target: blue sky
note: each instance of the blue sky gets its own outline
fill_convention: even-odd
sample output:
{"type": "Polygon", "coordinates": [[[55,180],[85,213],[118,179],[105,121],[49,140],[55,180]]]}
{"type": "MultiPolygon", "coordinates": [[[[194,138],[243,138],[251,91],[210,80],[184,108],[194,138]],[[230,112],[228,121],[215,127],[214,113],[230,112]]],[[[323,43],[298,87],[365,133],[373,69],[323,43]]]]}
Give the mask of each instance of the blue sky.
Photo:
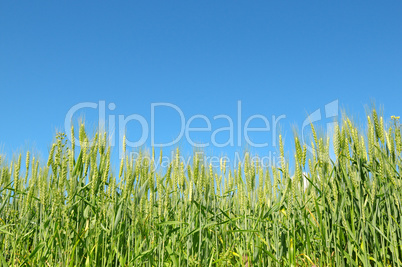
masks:
{"type": "MultiPolygon", "coordinates": [[[[168,102],[180,108],[187,119],[196,114],[203,114],[212,121],[213,116],[223,114],[236,118],[238,101],[242,101],[242,115],[243,123],[250,115],[261,114],[267,117],[285,115],[281,128],[288,140],[292,135],[292,127],[300,128],[307,114],[335,100],[353,116],[364,118],[365,106],[374,103],[384,106],[386,116],[401,114],[402,80],[402,1],[201,1],[1,1],[0,6],[0,149],[9,156],[16,152],[33,149],[39,154],[46,155],[56,131],[63,130],[65,117],[69,109],[80,102],[115,103],[116,109],[107,113],[112,116],[136,114],[143,116],[149,123],[151,103],[168,102]]],[[[169,141],[177,136],[180,124],[176,113],[171,109],[160,109],[156,121],[158,140],[169,141]]],[[[84,116],[89,126],[96,125],[96,111],[87,108],[73,118],[84,116]]],[[[139,137],[139,124],[131,121],[127,128],[129,139],[134,140],[139,137]]],[[[201,142],[210,138],[211,133],[198,133],[192,139],[201,142]]],[[[271,133],[254,133],[254,140],[272,139],[271,133]]],[[[240,148],[239,147],[213,148],[214,153],[224,153],[240,148]]],[[[214,122],[212,128],[222,128],[223,122],[214,122]]],[[[255,120],[254,127],[261,127],[261,121],[255,120]]],[[[195,122],[193,126],[203,126],[203,121],[195,122]]],[[[184,141],[181,145],[188,148],[184,141]]]]}

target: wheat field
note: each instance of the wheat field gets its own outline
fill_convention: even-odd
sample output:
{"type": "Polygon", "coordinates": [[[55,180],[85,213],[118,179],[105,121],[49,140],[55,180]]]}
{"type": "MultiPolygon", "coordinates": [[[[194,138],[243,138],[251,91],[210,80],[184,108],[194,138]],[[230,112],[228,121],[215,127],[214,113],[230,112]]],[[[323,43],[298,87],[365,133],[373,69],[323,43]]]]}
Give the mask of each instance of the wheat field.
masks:
{"type": "Polygon", "coordinates": [[[315,128],[311,124],[313,153],[309,153],[298,137],[294,138],[295,148],[285,148],[295,152],[293,160],[286,159],[282,136],[279,137],[280,167],[264,167],[245,153],[245,163],[234,168],[221,161],[218,168],[206,164],[195,154],[190,168],[185,168],[179,150],[175,151],[175,158],[167,168],[153,168],[155,162],[160,161],[162,155],[143,152],[134,160],[123,146],[125,156],[116,168],[110,163],[112,150],[107,141],[107,134],[98,132],[95,136],[88,137],[83,124],[78,131],[80,145],[67,141],[65,132],[57,135],[46,162],[42,162],[29,153],[10,159],[1,156],[0,161],[0,264],[4,266],[313,266],[402,266],[402,249],[401,178],[400,174],[402,145],[399,118],[394,116],[387,122],[373,108],[362,130],[345,116],[335,129],[333,141],[326,137],[319,137],[315,128]]]}

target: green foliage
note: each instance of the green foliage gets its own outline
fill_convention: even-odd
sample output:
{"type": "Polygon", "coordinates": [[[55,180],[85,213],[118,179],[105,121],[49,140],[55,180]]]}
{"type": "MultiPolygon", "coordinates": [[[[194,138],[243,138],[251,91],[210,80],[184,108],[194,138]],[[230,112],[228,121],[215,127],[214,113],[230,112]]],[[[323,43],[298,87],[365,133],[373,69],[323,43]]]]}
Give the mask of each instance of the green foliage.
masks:
{"type": "Polygon", "coordinates": [[[90,143],[83,125],[79,128],[80,150],[75,152],[75,144],[68,143],[65,134],[58,134],[45,166],[27,152],[24,168],[20,154],[17,160],[7,164],[6,159],[0,156],[0,265],[57,266],[284,266],[402,266],[402,215],[401,211],[402,181],[400,175],[402,142],[398,117],[393,117],[389,126],[384,125],[384,119],[374,111],[369,117],[365,133],[356,128],[347,117],[335,130],[334,145],[335,157],[330,156],[328,139],[319,138],[313,128],[313,154],[307,153],[307,147],[296,138],[294,166],[291,171],[284,155],[283,141],[280,136],[281,168],[264,168],[247,155],[243,166],[230,170],[222,160],[218,169],[205,165],[198,156],[194,156],[192,165],[185,169],[178,149],[172,163],[165,169],[154,169],[154,162],[160,162],[153,151],[150,157],[143,153],[135,160],[124,154],[117,175],[111,168],[111,151],[105,134],[98,133],[90,143]]]}

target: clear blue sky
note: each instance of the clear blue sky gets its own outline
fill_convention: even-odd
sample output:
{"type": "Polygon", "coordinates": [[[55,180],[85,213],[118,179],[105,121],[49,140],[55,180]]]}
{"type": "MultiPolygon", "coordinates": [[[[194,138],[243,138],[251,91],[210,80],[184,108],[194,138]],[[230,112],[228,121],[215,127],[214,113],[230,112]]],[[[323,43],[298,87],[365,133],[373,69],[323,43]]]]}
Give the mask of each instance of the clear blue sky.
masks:
{"type": "MultiPolygon", "coordinates": [[[[33,148],[39,153],[46,154],[57,129],[62,130],[67,111],[77,103],[105,101],[115,103],[116,109],[108,115],[122,115],[139,114],[149,120],[151,102],[169,102],[178,106],[188,118],[195,114],[202,114],[210,118],[221,113],[236,116],[237,101],[241,100],[243,121],[253,113],[268,116],[286,114],[282,129],[291,138],[293,126],[300,127],[307,114],[338,98],[341,107],[358,117],[364,117],[364,107],[374,100],[377,105],[383,105],[387,116],[401,114],[402,82],[402,1],[215,1],[195,0],[186,1],[1,1],[0,6],[0,149],[10,156],[14,152],[33,148]]],[[[159,140],[166,141],[174,139],[178,132],[178,117],[172,110],[158,113],[157,126],[159,140]]],[[[133,122],[128,128],[132,141],[139,137],[135,133],[139,125],[133,122]]],[[[89,123],[94,122],[97,113],[89,109],[84,115],[89,123]]],[[[200,134],[193,139],[202,141],[211,134],[200,134]]],[[[267,137],[258,132],[255,138],[261,140],[267,137]]],[[[213,128],[221,126],[218,122],[213,128]]]]}

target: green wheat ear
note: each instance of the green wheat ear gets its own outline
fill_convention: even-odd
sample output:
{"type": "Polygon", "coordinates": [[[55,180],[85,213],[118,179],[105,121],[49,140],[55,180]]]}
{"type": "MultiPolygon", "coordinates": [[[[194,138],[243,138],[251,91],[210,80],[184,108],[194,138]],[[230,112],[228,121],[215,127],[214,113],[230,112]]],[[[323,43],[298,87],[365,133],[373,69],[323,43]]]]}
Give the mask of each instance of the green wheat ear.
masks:
{"type": "MultiPolygon", "coordinates": [[[[29,150],[26,154],[26,172],[24,180],[24,184],[26,184],[28,180],[28,176],[30,167],[30,154],[29,150]]],[[[0,159],[0,163],[1,165],[1,161],[0,159]]]]}
{"type": "Polygon", "coordinates": [[[334,151],[337,158],[339,157],[340,149],[340,133],[338,124],[335,125],[333,140],[334,151]]]}
{"type": "Polygon", "coordinates": [[[74,127],[72,124],[71,129],[71,134],[70,132],[71,136],[71,148],[74,153],[75,149],[75,136],[74,127]]]}
{"type": "Polygon", "coordinates": [[[318,141],[317,134],[315,130],[315,128],[313,124],[314,123],[310,123],[311,128],[312,132],[315,145],[318,145],[318,141]]]}
{"type": "Polygon", "coordinates": [[[303,153],[302,150],[298,137],[295,137],[295,146],[296,152],[295,159],[297,160],[298,164],[302,164],[303,153]]]}
{"type": "Polygon", "coordinates": [[[281,167],[284,172],[285,169],[285,161],[284,146],[283,142],[282,135],[279,135],[279,139],[280,153],[281,167]]]}
{"type": "MultiPolygon", "coordinates": [[[[14,171],[14,185],[16,190],[19,190],[20,188],[20,181],[19,177],[21,164],[21,154],[19,154],[18,160],[16,164],[15,162],[14,171]]],[[[16,192],[15,193],[16,195],[16,192]]]]}
{"type": "Polygon", "coordinates": [[[377,113],[375,109],[373,109],[372,113],[374,124],[376,136],[377,139],[381,139],[382,137],[382,127],[381,129],[380,124],[379,122],[377,113]]]}
{"type": "Polygon", "coordinates": [[[385,142],[385,138],[386,130],[384,126],[384,124],[383,117],[380,117],[380,127],[379,131],[381,132],[380,139],[383,145],[385,142]]]}
{"type": "Polygon", "coordinates": [[[86,145],[86,143],[85,143],[87,136],[86,138],[85,127],[84,123],[82,123],[80,124],[79,133],[79,138],[80,146],[85,147],[86,145]]]}

